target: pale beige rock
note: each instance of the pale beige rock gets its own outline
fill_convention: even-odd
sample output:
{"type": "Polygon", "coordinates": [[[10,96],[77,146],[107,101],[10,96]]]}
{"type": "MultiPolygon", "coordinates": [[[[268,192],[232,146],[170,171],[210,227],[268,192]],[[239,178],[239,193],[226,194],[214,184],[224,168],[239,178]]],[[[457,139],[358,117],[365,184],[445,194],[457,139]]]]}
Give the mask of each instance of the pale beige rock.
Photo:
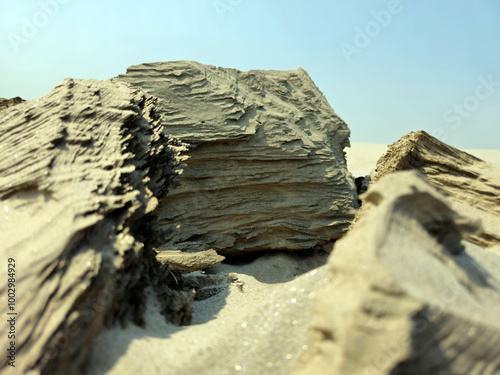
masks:
{"type": "Polygon", "coordinates": [[[4,109],[8,108],[20,103],[25,102],[25,100],[19,97],[15,97],[10,99],[0,98],[0,111],[4,109]]]}
{"type": "Polygon", "coordinates": [[[387,152],[378,160],[376,169],[370,174],[373,183],[389,173],[401,170],[416,170],[441,192],[449,198],[454,209],[463,216],[482,219],[483,225],[483,230],[474,234],[467,235],[467,240],[483,247],[488,247],[500,245],[500,167],[485,162],[467,153],[452,147],[422,131],[408,133],[397,142],[389,146],[387,152]]]}
{"type": "Polygon", "coordinates": [[[498,168],[494,167],[472,155],[452,147],[422,131],[408,133],[397,142],[389,146],[387,152],[378,160],[376,169],[372,174],[372,182],[376,182],[386,174],[401,170],[416,170],[441,192],[453,200],[460,201],[479,208],[484,211],[500,215],[500,176],[498,172],[498,168]]]}
{"type": "Polygon", "coordinates": [[[163,250],[159,248],[159,252],[156,258],[163,265],[167,264],[175,268],[182,270],[195,271],[204,269],[212,266],[224,260],[225,258],[212,249],[193,253],[187,252],[183,252],[179,250],[163,250]]]}
{"type": "Polygon", "coordinates": [[[179,180],[180,186],[170,191],[167,201],[161,202],[156,212],[157,218],[156,227],[166,233],[166,248],[183,250],[214,250],[223,255],[251,251],[275,249],[297,250],[311,248],[342,236],[353,219],[357,205],[354,181],[347,170],[343,149],[349,145],[349,131],[346,124],[335,114],[324,97],[303,69],[291,71],[254,71],[244,72],[186,61],[144,64],[130,67],[125,75],[117,77],[158,97],[158,114],[166,132],[188,144],[187,159],[179,180]]]}
{"type": "Polygon", "coordinates": [[[467,242],[461,242],[461,234],[466,226],[456,223],[462,219],[450,207],[446,199],[414,171],[390,173],[370,187],[363,201],[372,206],[363,212],[353,230],[337,243],[329,259],[329,264],[332,280],[318,298],[316,317],[311,325],[309,349],[303,356],[295,374],[458,374],[497,374],[500,370],[500,322],[497,315],[500,310],[500,254],[498,250],[488,251],[467,242]]]}
{"type": "MultiPolygon", "coordinates": [[[[19,104],[0,112],[0,254],[4,263],[10,258],[15,259],[16,303],[15,308],[18,315],[16,330],[16,373],[78,375],[90,344],[104,323],[110,325],[118,318],[124,324],[131,318],[138,324],[144,324],[142,316],[144,305],[143,289],[154,280],[159,268],[148,240],[154,234],[140,218],[155,208],[159,199],[165,195],[173,179],[177,153],[171,139],[164,134],[154,115],[156,99],[123,83],[68,79],[40,99],[19,104]]],[[[1,319],[1,348],[7,348],[7,319],[1,319]]],[[[7,366],[5,353],[0,358],[1,372],[11,374],[11,368],[7,366]]],[[[1,282],[0,294],[4,299],[8,292],[6,282],[1,282]]],[[[7,303],[5,299],[0,308],[1,317],[6,317],[7,303]]]]}

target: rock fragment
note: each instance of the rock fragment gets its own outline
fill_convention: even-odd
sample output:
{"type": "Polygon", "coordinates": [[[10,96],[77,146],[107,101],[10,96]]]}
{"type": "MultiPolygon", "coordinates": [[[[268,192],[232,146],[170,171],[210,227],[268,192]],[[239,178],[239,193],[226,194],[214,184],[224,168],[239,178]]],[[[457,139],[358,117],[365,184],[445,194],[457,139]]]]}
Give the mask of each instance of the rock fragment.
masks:
{"type": "Polygon", "coordinates": [[[500,215],[500,177],[498,169],[479,159],[467,153],[450,146],[422,131],[408,133],[397,142],[389,146],[387,152],[378,160],[376,169],[372,174],[372,182],[374,183],[389,173],[402,170],[416,170],[443,194],[453,200],[464,202],[471,206],[477,207],[484,211],[500,215]]]}
{"type": "Polygon", "coordinates": [[[372,183],[374,183],[389,173],[402,170],[415,170],[441,192],[451,200],[451,205],[461,216],[481,220],[482,228],[478,233],[466,232],[466,239],[482,247],[491,247],[500,245],[500,169],[477,158],[467,153],[452,147],[442,142],[423,131],[409,133],[397,142],[389,146],[387,152],[378,160],[376,169],[371,174],[372,183]]]}
{"type": "Polygon", "coordinates": [[[193,253],[187,252],[183,252],[179,250],[164,250],[158,249],[159,251],[157,259],[162,265],[166,264],[170,266],[181,270],[194,271],[202,270],[212,266],[224,260],[225,258],[218,254],[214,249],[193,253]]]}

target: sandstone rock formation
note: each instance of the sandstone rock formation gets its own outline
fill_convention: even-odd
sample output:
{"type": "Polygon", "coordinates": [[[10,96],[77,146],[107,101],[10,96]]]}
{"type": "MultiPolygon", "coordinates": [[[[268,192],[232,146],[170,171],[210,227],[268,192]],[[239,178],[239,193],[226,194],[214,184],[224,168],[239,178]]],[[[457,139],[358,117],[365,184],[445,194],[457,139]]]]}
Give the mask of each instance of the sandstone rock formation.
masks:
{"type": "Polygon", "coordinates": [[[0,98],[0,111],[4,109],[8,108],[20,103],[24,102],[25,100],[19,97],[15,97],[10,99],[0,98]]]}
{"type": "Polygon", "coordinates": [[[450,146],[422,131],[408,133],[397,142],[389,146],[387,152],[378,160],[376,168],[371,178],[374,183],[387,174],[395,171],[415,169],[419,172],[442,193],[451,199],[464,202],[472,206],[478,207],[484,211],[500,215],[500,184],[498,174],[498,169],[492,167],[483,161],[467,153],[450,146]]]}
{"type": "MultiPolygon", "coordinates": [[[[164,134],[155,114],[156,99],[123,83],[67,79],[53,90],[37,100],[19,104],[0,113],[0,251],[4,263],[11,257],[15,263],[15,311],[18,317],[15,334],[16,373],[45,374],[78,374],[88,352],[89,346],[103,324],[111,324],[117,319],[125,323],[132,317],[137,324],[143,324],[143,289],[154,280],[159,268],[150,243],[146,242],[151,234],[146,221],[139,220],[154,209],[171,184],[179,145],[164,134]]],[[[169,306],[175,305],[189,313],[189,298],[166,292],[165,288],[160,288],[169,306]]],[[[7,348],[6,319],[2,319],[2,348],[7,348]]],[[[1,370],[11,374],[5,354],[0,360],[1,370]]],[[[5,297],[12,288],[1,282],[0,294],[5,297]]],[[[176,311],[170,311],[179,322],[187,319],[176,311]]],[[[6,317],[7,302],[0,307],[1,316],[6,317]]]]}
{"type": "MultiPolygon", "coordinates": [[[[328,261],[333,280],[318,297],[317,314],[310,331],[310,349],[305,353],[295,374],[465,374],[496,374],[500,372],[500,322],[497,315],[500,310],[500,247],[486,250],[468,242],[461,242],[461,235],[466,226],[460,224],[460,216],[451,209],[446,199],[430,185],[414,170],[389,174],[370,187],[364,198],[370,209],[364,210],[353,230],[337,243],[328,261]]],[[[473,231],[475,224],[469,224],[468,229],[473,231]]]]}
{"type": "Polygon", "coordinates": [[[178,179],[180,186],[170,192],[167,200],[161,202],[155,213],[157,230],[165,233],[165,242],[158,250],[202,251],[212,249],[223,255],[257,250],[280,249],[297,250],[311,248],[343,235],[354,216],[357,200],[354,182],[347,170],[343,150],[349,143],[347,126],[333,111],[322,94],[303,69],[292,71],[253,71],[245,72],[184,61],[146,64],[131,67],[115,80],[125,81],[159,98],[157,111],[165,131],[189,145],[183,173],[178,179]]]}
{"type": "Polygon", "coordinates": [[[397,142],[389,146],[387,152],[378,160],[376,169],[372,174],[372,182],[376,182],[382,177],[390,173],[401,170],[416,170],[423,176],[435,187],[452,201],[452,205],[462,216],[474,217],[483,221],[483,230],[475,234],[468,234],[466,239],[484,247],[500,245],[500,176],[499,169],[467,153],[452,147],[442,142],[423,131],[409,133],[397,142]]]}

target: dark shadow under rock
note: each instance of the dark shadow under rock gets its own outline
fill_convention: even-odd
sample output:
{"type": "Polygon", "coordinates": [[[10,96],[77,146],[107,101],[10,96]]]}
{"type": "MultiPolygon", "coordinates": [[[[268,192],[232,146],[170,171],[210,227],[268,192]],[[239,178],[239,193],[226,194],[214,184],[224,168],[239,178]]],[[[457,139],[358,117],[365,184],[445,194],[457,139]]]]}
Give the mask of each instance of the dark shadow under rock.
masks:
{"type": "Polygon", "coordinates": [[[356,176],[355,181],[358,197],[358,205],[361,206],[362,202],[359,198],[359,196],[363,194],[367,191],[371,181],[371,177],[369,175],[367,176],[357,177],[356,176]]]}

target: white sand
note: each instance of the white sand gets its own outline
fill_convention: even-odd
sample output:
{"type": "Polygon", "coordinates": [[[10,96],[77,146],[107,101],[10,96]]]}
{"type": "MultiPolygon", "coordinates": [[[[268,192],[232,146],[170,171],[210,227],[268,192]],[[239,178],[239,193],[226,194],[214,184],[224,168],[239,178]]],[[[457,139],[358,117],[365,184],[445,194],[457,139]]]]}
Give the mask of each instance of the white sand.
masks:
{"type": "Polygon", "coordinates": [[[224,292],[203,301],[195,302],[192,326],[178,327],[165,323],[165,318],[158,313],[158,303],[151,297],[146,318],[148,327],[144,330],[134,325],[124,330],[118,327],[101,333],[94,344],[86,375],[133,373],[138,374],[273,374],[289,374],[294,367],[307,342],[307,328],[312,316],[311,308],[317,292],[326,283],[328,274],[326,266],[315,268],[326,262],[326,253],[318,253],[305,261],[294,255],[279,253],[264,256],[246,265],[218,265],[212,268],[211,272],[237,272],[239,279],[244,282],[243,291],[233,284],[224,292]],[[303,276],[294,277],[304,272],[303,276]]]}

